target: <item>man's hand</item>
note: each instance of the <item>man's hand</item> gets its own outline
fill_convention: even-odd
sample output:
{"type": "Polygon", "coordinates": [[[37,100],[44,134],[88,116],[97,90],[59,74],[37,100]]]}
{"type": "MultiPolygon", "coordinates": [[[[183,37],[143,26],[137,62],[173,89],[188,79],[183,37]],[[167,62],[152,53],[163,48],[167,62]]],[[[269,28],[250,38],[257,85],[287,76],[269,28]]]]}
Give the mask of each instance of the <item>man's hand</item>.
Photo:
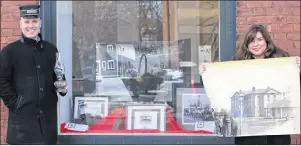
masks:
{"type": "Polygon", "coordinates": [[[66,94],[68,90],[67,91],[68,87],[67,81],[63,80],[61,81],[55,81],[54,84],[55,88],[56,86],[57,92],[61,93],[66,94]]]}

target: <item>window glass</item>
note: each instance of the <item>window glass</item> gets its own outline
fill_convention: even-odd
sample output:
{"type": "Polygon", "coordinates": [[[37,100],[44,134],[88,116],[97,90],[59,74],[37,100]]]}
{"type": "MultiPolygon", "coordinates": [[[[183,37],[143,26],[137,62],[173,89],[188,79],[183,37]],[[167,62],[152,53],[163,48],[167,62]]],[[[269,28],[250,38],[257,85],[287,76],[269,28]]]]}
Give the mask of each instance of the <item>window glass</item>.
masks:
{"type": "MultiPolygon", "coordinates": [[[[203,134],[206,130],[212,133],[217,131],[212,115],[213,113],[207,103],[202,103],[206,97],[187,95],[192,92],[189,88],[178,89],[184,94],[178,99],[174,93],[173,84],[200,84],[200,76],[197,71],[200,63],[219,61],[219,13],[218,1],[71,1],[72,5],[66,5],[73,12],[67,16],[72,17],[72,32],[67,32],[72,34],[72,89],[71,110],[64,110],[69,103],[61,102],[59,114],[65,116],[64,112],[69,111],[70,119],[60,121],[61,127],[60,133],[69,133],[80,132],[73,129],[74,124],[82,124],[87,126],[81,127],[85,133],[125,133],[147,133],[162,132],[166,134],[175,133],[203,134]],[[205,119],[211,120],[213,127],[208,129],[197,128],[196,125],[202,125],[205,119]],[[74,123],[68,126],[64,127],[67,123],[74,123]]],[[[68,25],[60,22],[64,20],[58,20],[59,25],[68,25]]],[[[202,89],[196,92],[204,92],[202,89]]]]}

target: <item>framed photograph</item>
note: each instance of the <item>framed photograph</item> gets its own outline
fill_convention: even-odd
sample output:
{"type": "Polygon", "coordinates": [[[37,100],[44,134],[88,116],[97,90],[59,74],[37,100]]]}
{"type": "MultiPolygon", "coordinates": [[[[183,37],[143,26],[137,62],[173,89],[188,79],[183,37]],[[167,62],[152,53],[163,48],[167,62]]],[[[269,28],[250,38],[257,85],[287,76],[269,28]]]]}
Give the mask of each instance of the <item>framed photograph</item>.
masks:
{"type": "Polygon", "coordinates": [[[80,117],[80,115],[85,114],[87,114],[93,117],[100,117],[100,120],[108,115],[108,97],[75,97],[74,108],[74,117],[75,119],[80,117]]]}
{"type": "Polygon", "coordinates": [[[165,131],[166,129],[166,105],[148,105],[142,104],[144,105],[140,105],[134,104],[136,105],[127,105],[126,112],[127,112],[126,123],[126,128],[129,130],[144,130],[142,129],[149,130],[156,130],[165,131]]]}
{"type": "Polygon", "coordinates": [[[211,132],[215,132],[216,126],[214,118],[214,114],[210,103],[203,86],[202,84],[195,84],[192,86],[191,84],[175,83],[173,85],[173,101],[174,117],[175,119],[183,129],[188,130],[200,130],[200,122],[201,124],[202,130],[206,130],[211,132]]]}

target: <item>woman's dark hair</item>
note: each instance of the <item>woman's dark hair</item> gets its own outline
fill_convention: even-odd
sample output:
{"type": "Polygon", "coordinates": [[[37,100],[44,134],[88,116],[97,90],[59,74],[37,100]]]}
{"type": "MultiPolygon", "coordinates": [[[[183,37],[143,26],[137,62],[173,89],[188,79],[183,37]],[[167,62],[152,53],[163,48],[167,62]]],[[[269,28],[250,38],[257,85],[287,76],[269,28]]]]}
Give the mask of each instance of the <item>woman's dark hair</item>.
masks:
{"type": "Polygon", "coordinates": [[[265,51],[265,57],[273,58],[278,57],[287,57],[288,55],[287,53],[276,46],[275,46],[269,33],[265,27],[263,25],[259,24],[253,24],[249,29],[245,35],[244,38],[243,42],[240,45],[235,56],[234,56],[233,60],[246,60],[253,59],[253,55],[251,53],[248,48],[248,45],[255,39],[257,32],[261,32],[264,39],[266,41],[267,47],[265,51]]]}

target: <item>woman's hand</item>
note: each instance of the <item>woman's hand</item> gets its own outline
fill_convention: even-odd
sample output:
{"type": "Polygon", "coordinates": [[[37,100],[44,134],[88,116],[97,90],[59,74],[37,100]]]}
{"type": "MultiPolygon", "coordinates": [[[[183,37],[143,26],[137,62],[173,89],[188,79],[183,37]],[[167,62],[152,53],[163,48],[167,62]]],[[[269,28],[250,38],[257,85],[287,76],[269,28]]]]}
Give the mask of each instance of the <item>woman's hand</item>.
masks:
{"type": "Polygon", "coordinates": [[[202,77],[202,75],[206,70],[209,64],[210,63],[202,63],[199,67],[199,73],[202,77]]]}
{"type": "Polygon", "coordinates": [[[298,56],[296,56],[296,63],[300,69],[300,57],[298,56]]]}
{"type": "Polygon", "coordinates": [[[296,58],[296,64],[297,64],[299,68],[299,73],[300,71],[300,57],[298,56],[294,57],[296,58]]]}

